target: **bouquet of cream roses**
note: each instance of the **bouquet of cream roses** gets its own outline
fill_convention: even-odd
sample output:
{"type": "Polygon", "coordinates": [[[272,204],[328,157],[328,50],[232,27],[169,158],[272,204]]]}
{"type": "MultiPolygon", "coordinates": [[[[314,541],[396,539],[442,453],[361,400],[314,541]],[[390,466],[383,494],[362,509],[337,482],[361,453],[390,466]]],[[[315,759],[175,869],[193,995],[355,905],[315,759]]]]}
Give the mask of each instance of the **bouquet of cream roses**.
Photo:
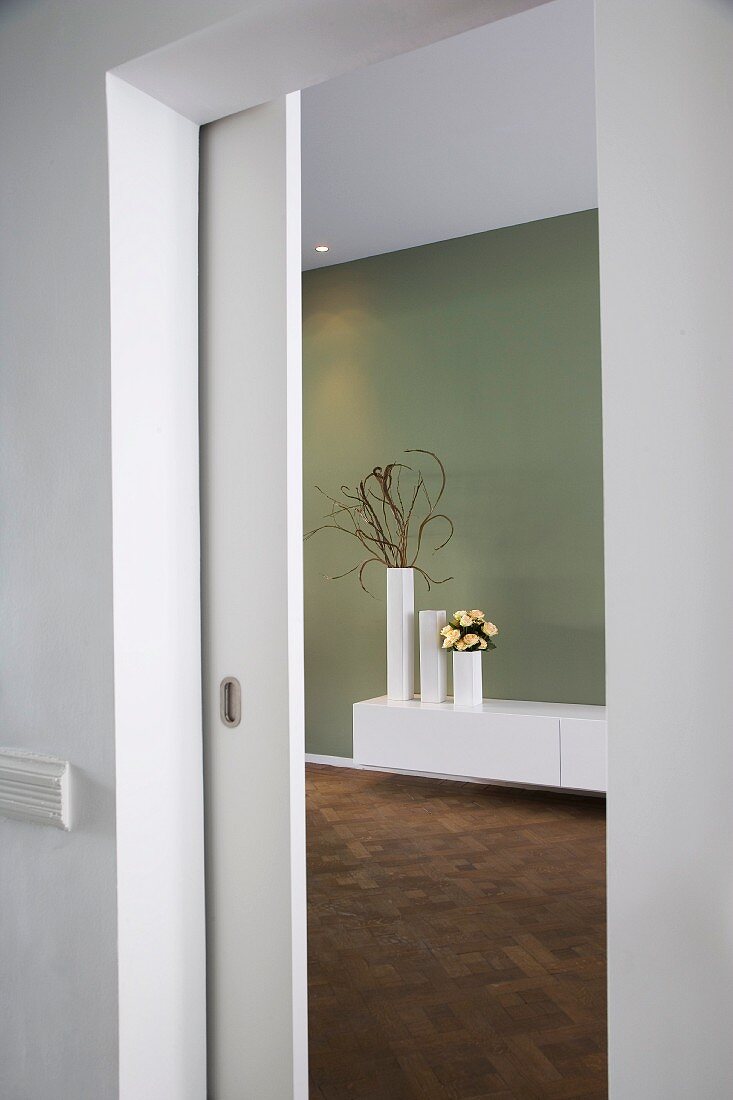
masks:
{"type": "Polygon", "coordinates": [[[497,648],[493,639],[499,634],[497,626],[486,619],[484,613],[479,610],[461,610],[455,612],[449,624],[440,631],[443,641],[442,648],[462,652],[472,652],[497,648]]]}

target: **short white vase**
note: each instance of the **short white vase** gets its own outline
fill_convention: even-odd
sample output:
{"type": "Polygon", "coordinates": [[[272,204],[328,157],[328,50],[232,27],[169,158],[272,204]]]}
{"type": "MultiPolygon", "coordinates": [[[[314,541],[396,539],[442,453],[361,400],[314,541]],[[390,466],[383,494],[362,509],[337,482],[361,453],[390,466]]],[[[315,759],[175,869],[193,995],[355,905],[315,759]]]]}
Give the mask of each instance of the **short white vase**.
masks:
{"type": "Polygon", "coordinates": [[[480,705],[483,700],[481,650],[473,652],[453,652],[453,693],[454,705],[467,707],[480,705]]]}
{"type": "Polygon", "coordinates": [[[447,653],[442,648],[440,632],[447,624],[447,615],[445,610],[420,610],[419,615],[420,674],[420,694],[422,702],[440,703],[447,699],[447,653]]]}
{"type": "Polygon", "coordinates": [[[414,568],[387,568],[387,695],[390,700],[412,700],[414,693],[414,568]]]}

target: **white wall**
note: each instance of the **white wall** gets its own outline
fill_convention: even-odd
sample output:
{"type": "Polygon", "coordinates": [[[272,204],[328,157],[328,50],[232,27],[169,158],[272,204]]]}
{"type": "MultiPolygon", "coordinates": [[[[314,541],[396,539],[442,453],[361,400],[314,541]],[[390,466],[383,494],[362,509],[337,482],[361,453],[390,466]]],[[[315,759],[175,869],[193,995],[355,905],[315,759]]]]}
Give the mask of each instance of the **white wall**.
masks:
{"type": "Polygon", "coordinates": [[[153,1095],[160,1100],[200,1100],[206,1092],[205,944],[201,708],[200,585],[197,332],[198,126],[113,76],[108,76],[110,195],[114,661],[116,750],[120,1097],[124,1100],[153,1095]]]}
{"type": "Polygon", "coordinates": [[[733,4],[715,0],[597,0],[597,53],[603,367],[609,745],[609,937],[611,1097],[616,1100],[718,1100],[733,1095],[733,857],[733,321],[733,4]]]}

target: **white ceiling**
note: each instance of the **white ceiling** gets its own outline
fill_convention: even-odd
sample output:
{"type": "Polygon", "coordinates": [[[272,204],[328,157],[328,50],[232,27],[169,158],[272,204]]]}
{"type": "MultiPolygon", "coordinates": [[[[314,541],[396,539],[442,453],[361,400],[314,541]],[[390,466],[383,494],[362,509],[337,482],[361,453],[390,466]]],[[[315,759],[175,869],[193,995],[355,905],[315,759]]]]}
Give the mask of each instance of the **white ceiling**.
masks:
{"type": "Polygon", "coordinates": [[[593,0],[558,0],[305,90],[302,94],[303,266],[304,270],[505,226],[592,208],[597,205],[595,128],[593,0]],[[329,253],[314,253],[314,245],[328,242],[329,253]]]}

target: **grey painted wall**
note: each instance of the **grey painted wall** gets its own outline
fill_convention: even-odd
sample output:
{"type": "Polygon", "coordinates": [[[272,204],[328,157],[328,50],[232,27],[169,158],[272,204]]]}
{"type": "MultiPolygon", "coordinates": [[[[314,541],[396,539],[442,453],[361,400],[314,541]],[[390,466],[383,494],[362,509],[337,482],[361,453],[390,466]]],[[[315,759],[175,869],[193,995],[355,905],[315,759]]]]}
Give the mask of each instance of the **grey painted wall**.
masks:
{"type": "Polygon", "coordinates": [[[0,107],[2,262],[0,277],[0,353],[2,392],[0,411],[1,600],[0,604],[2,743],[68,758],[75,766],[77,821],[71,834],[0,820],[0,1095],[9,1100],[110,1100],[117,1095],[117,1026],[115,792],[112,667],[109,283],[105,69],[236,9],[236,2],[185,0],[180,3],[33,0],[3,5],[0,14],[0,107]]]}
{"type": "Polygon", "coordinates": [[[612,1100],[720,1100],[733,1095],[733,910],[733,677],[733,203],[733,4],[718,0],[597,0],[597,48],[605,500],[606,610],[608,657],[609,775],[608,820],[610,1081],[612,1100]]]}

